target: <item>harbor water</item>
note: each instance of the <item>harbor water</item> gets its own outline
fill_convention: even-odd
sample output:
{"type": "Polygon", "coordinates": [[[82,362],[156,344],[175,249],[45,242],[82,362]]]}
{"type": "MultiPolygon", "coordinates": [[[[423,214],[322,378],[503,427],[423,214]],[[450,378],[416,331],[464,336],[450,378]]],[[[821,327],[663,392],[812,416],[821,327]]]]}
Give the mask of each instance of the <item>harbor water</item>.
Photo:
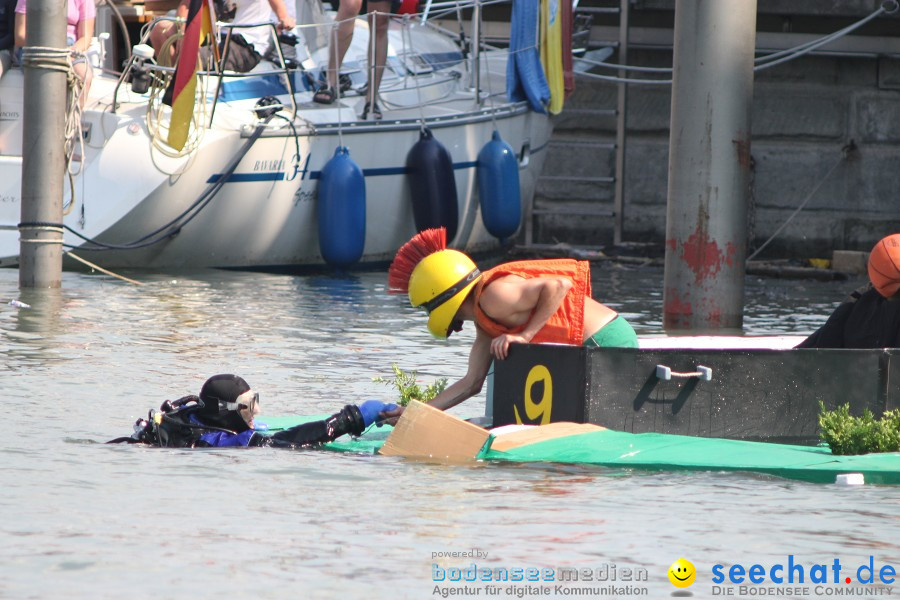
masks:
{"type": "MultiPolygon", "coordinates": [[[[0,487],[0,598],[342,598],[533,597],[667,597],[688,592],[697,598],[729,596],[712,585],[713,566],[789,564],[805,565],[809,597],[831,597],[809,580],[811,565],[839,562],[855,583],[857,566],[900,564],[900,494],[893,487],[817,485],[743,473],[651,472],[555,465],[440,465],[379,456],[269,449],[165,450],[101,442],[130,433],[132,423],[164,400],[198,392],[205,378],[216,373],[240,373],[260,395],[264,415],[327,414],[367,398],[391,399],[391,389],[372,378],[390,376],[393,363],[427,381],[464,374],[472,327],[447,342],[430,338],[422,315],[401,297],[387,295],[384,273],[303,276],[210,270],[161,274],[127,273],[145,283],[141,288],[97,274],[65,272],[61,291],[18,291],[16,270],[0,270],[0,354],[4,425],[0,487]],[[465,571],[477,569],[588,569],[595,579],[563,585],[540,582],[465,582],[465,571]],[[698,581],[684,591],[672,586],[666,572],[679,557],[693,562],[698,581]],[[628,581],[624,573],[643,573],[647,580],[628,581]]],[[[857,283],[747,278],[745,334],[804,334],[812,332],[857,283]]],[[[627,316],[640,335],[661,334],[663,271],[605,263],[594,265],[594,296],[627,316]]],[[[484,411],[483,394],[452,410],[458,417],[478,416],[484,411]]]]}

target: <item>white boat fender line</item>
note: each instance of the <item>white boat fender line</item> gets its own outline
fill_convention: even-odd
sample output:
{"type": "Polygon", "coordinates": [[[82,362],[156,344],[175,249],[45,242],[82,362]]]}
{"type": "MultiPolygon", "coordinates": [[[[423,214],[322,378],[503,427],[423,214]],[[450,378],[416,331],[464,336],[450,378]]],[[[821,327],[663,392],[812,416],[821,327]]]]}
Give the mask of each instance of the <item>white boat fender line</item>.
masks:
{"type": "Polygon", "coordinates": [[[64,254],[93,269],[110,276],[117,278],[134,285],[142,286],[143,283],[112,272],[80,257],[71,252],[67,252],[64,254]]]}
{"type": "Polygon", "coordinates": [[[59,233],[59,238],[32,238],[20,237],[20,243],[43,244],[63,244],[64,225],[54,223],[37,221],[35,222],[20,222],[17,227],[21,235],[28,231],[35,232],[41,231],[55,233],[59,233]]]}
{"type": "Polygon", "coordinates": [[[673,377],[680,378],[696,378],[702,381],[711,381],[712,377],[712,369],[709,367],[698,365],[695,371],[691,372],[673,372],[670,367],[663,365],[657,365],[655,373],[657,378],[661,380],[668,381],[673,377]]]}

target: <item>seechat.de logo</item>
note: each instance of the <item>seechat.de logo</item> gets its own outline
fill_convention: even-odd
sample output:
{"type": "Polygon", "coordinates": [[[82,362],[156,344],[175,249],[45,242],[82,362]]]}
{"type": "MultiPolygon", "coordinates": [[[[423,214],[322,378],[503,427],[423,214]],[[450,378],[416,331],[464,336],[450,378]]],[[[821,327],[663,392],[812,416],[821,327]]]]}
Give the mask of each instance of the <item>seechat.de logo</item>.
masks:
{"type": "Polygon", "coordinates": [[[682,588],[689,587],[695,581],[697,572],[693,564],[686,559],[680,558],[671,565],[668,570],[668,577],[670,581],[675,587],[682,588]]]}

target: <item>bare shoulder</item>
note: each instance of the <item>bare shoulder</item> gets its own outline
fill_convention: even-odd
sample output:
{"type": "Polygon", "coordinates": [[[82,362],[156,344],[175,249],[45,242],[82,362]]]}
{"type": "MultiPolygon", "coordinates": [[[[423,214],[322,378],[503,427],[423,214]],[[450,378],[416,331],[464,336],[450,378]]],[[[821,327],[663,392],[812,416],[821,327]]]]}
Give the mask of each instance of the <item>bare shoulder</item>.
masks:
{"type": "Polygon", "coordinates": [[[536,304],[539,293],[539,286],[535,279],[527,279],[517,276],[506,276],[493,281],[490,285],[485,287],[479,300],[480,308],[493,319],[511,326],[521,323],[520,313],[531,311],[536,304]]]}
{"type": "Polygon", "coordinates": [[[490,282],[490,285],[484,286],[481,296],[482,305],[498,301],[506,303],[514,301],[526,290],[530,288],[532,284],[532,280],[515,275],[506,275],[490,282]]]}

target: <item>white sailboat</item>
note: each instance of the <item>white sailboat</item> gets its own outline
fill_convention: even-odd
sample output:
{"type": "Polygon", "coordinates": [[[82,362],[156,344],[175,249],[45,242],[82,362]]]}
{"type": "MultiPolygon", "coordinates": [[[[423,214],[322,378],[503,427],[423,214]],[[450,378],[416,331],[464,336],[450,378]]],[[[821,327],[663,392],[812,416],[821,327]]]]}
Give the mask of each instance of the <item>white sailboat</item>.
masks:
{"type": "MultiPolygon", "coordinates": [[[[517,162],[521,217],[528,212],[551,132],[548,115],[531,110],[527,102],[509,102],[506,93],[507,50],[473,44],[473,52],[464,52],[456,36],[416,17],[391,19],[388,60],[380,91],[383,120],[360,120],[365,95],[351,90],[331,106],[312,103],[315,79],[327,64],[327,40],[333,16],[325,12],[318,0],[298,0],[297,69],[265,60],[247,75],[200,73],[194,119],[186,148],[178,153],[164,143],[169,107],[161,107],[162,88],[153,85],[145,94],[128,79],[144,69],[159,80],[166,70],[135,54],[124,78],[97,71],[82,115],[84,145],[79,174],[66,180],[65,247],[103,266],[150,268],[217,267],[252,268],[324,265],[321,236],[329,234],[316,225],[322,169],[342,145],[363,173],[365,185],[364,235],[357,264],[388,262],[399,246],[416,233],[406,156],[426,126],[451,155],[458,221],[452,246],[469,251],[485,251],[501,243],[486,228],[481,215],[477,177],[478,154],[496,130],[511,147],[517,162]],[[263,104],[275,102],[271,117],[263,104]]],[[[23,71],[13,69],[0,82],[0,266],[16,265],[19,247],[22,146],[21,133],[23,71]]],[[[368,28],[366,19],[360,19],[343,69],[357,88],[366,83],[368,28]]]]}

